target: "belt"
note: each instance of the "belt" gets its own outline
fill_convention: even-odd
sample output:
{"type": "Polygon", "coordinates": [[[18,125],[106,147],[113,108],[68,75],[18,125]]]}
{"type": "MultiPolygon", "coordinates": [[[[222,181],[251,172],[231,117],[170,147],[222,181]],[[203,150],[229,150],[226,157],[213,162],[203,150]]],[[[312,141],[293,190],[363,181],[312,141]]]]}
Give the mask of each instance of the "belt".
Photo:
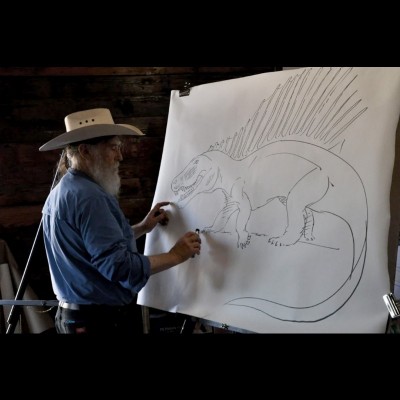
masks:
{"type": "Polygon", "coordinates": [[[64,301],[60,301],[58,305],[60,307],[65,309],[78,310],[83,310],[90,311],[88,310],[97,311],[110,311],[114,312],[117,311],[121,311],[129,307],[129,305],[124,305],[120,306],[116,305],[113,306],[109,305],[105,305],[85,304],[81,304],[69,303],[64,301]]]}

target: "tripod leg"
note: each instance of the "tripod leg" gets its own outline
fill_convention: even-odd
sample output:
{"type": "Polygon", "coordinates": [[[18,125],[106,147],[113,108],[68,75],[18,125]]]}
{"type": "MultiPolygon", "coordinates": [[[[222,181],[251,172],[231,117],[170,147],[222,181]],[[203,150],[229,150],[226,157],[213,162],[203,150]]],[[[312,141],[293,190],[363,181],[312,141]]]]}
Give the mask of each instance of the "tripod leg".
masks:
{"type": "MultiPolygon", "coordinates": [[[[19,285],[15,299],[16,300],[22,300],[28,284],[29,275],[30,269],[28,268],[32,257],[33,251],[39,235],[41,231],[42,224],[42,220],[41,220],[35,237],[34,242],[29,255],[26,266],[19,285]]],[[[10,334],[14,333],[17,324],[22,310],[21,308],[22,306],[17,305],[13,305],[9,314],[7,321],[9,325],[7,329],[6,334],[10,334]]]]}
{"type": "MultiPolygon", "coordinates": [[[[41,218],[39,226],[35,236],[34,242],[31,249],[25,268],[15,299],[16,300],[22,300],[26,289],[28,285],[29,271],[30,262],[39,234],[41,231],[43,219],[41,218]]],[[[7,329],[6,334],[10,334],[14,333],[17,322],[21,313],[21,306],[13,305],[9,315],[7,321],[9,325],[7,329]]],[[[63,150],[58,163],[56,171],[54,175],[50,191],[55,187],[62,162],[64,161],[65,150],[63,150]]]]}

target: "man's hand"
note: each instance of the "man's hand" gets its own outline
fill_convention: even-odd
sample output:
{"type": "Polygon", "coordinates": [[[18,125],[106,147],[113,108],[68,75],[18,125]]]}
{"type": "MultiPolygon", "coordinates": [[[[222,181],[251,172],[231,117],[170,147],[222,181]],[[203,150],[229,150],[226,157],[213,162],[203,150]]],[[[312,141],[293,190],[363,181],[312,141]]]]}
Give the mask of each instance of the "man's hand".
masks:
{"type": "Polygon", "coordinates": [[[189,231],[176,242],[174,246],[170,249],[169,253],[174,255],[176,258],[176,265],[185,261],[189,258],[194,256],[195,254],[199,255],[201,250],[201,239],[198,233],[193,232],[189,231]]]}
{"type": "Polygon", "coordinates": [[[134,231],[136,239],[145,234],[151,232],[158,223],[165,226],[168,224],[169,220],[167,213],[162,207],[166,206],[170,204],[170,202],[159,202],[154,206],[146,216],[140,223],[131,227],[134,231]]]}
{"type": "Polygon", "coordinates": [[[154,274],[163,271],[181,263],[192,257],[196,254],[199,255],[201,250],[201,239],[198,233],[190,231],[181,236],[175,244],[170,250],[169,252],[156,255],[148,255],[151,267],[151,274],[154,274]]]}

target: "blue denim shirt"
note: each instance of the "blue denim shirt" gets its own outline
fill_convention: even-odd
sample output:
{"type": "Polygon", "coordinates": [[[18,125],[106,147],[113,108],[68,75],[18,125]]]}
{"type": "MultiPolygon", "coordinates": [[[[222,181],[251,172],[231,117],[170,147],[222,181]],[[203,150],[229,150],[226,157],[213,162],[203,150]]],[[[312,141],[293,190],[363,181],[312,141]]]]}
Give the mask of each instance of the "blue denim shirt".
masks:
{"type": "Polygon", "coordinates": [[[44,241],[50,270],[53,289],[58,300],[81,304],[96,304],[121,305],[130,303],[150,277],[150,263],[147,257],[138,253],[134,236],[129,222],[125,217],[116,198],[106,192],[103,188],[82,172],[70,168],[57,185],[50,193],[43,208],[43,223],[44,241]]]}

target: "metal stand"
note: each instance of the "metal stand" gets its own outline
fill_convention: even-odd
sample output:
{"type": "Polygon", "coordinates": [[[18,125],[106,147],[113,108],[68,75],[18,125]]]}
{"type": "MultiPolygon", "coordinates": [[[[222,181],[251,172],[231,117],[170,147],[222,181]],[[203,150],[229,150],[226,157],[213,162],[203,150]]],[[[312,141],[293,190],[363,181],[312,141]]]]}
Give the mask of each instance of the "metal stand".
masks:
{"type": "Polygon", "coordinates": [[[392,319],[396,319],[400,317],[400,303],[399,301],[395,299],[394,294],[390,293],[383,296],[383,299],[387,307],[389,312],[392,319]]]}
{"type": "Polygon", "coordinates": [[[400,302],[396,299],[392,293],[389,293],[385,295],[384,294],[383,299],[387,308],[389,312],[385,333],[400,333],[400,318],[399,320],[400,314],[400,302]]]}
{"type": "Polygon", "coordinates": [[[180,334],[192,334],[195,328],[198,319],[193,317],[187,316],[184,321],[181,329],[180,334]]]}
{"type": "MultiPolygon", "coordinates": [[[[14,333],[16,325],[17,325],[21,311],[21,307],[24,305],[44,305],[42,304],[26,304],[22,299],[24,295],[26,289],[28,285],[28,281],[30,273],[30,263],[34,249],[42,227],[42,223],[43,219],[41,219],[28,259],[20,282],[14,302],[11,300],[7,300],[0,302],[0,304],[11,304],[13,305],[10,311],[7,321],[9,325],[7,329],[6,334],[10,334],[14,333]]],[[[55,187],[57,181],[57,177],[59,172],[61,163],[64,157],[65,150],[63,150],[62,154],[61,154],[53,180],[50,191],[55,187]]],[[[43,300],[39,300],[39,302],[43,302],[43,300]]]]}
{"type": "Polygon", "coordinates": [[[201,322],[207,325],[209,325],[215,328],[218,328],[231,333],[250,334],[255,332],[249,331],[244,329],[231,326],[228,325],[224,323],[220,323],[213,321],[202,319],[200,319],[201,322]]]}

